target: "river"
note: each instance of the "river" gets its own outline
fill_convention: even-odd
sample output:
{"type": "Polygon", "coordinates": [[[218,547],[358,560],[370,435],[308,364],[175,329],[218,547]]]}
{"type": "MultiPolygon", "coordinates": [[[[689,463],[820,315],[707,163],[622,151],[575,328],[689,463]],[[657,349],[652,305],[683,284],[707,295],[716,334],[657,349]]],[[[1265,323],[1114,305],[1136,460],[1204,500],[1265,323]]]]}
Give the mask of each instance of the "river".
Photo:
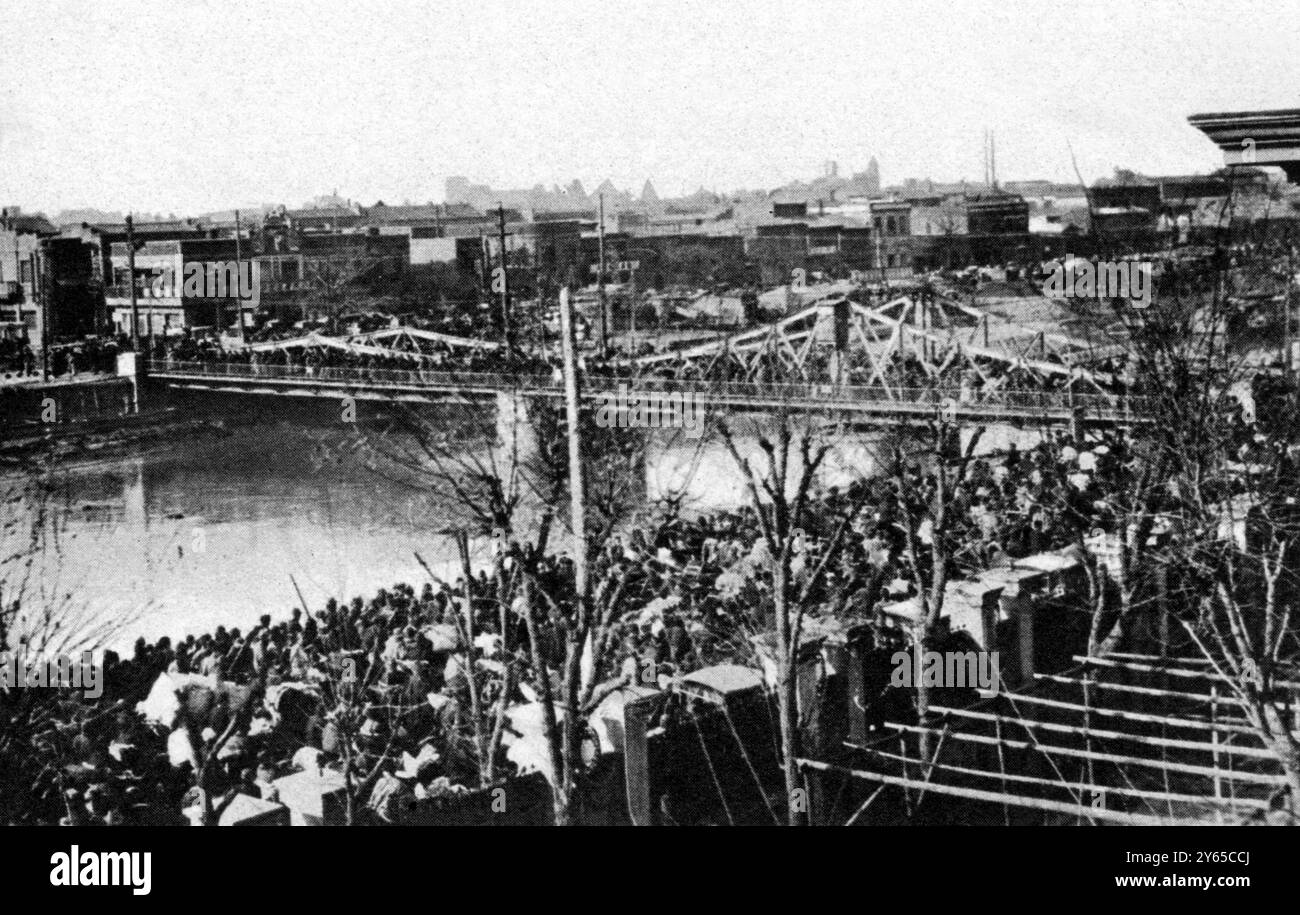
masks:
{"type": "MultiPolygon", "coordinates": [[[[419,587],[428,577],[414,556],[418,551],[437,573],[454,578],[459,565],[453,537],[446,531],[461,521],[454,505],[434,505],[428,497],[369,474],[337,452],[348,439],[341,433],[279,421],[232,428],[228,434],[203,436],[118,459],[66,463],[51,474],[46,521],[40,522],[44,543],[34,562],[27,590],[43,589],[43,596],[26,604],[63,600],[92,602],[96,612],[122,621],[108,648],[128,645],[140,634],[151,638],[209,631],[219,624],[246,628],[265,612],[282,618],[303,599],[314,612],[331,596],[345,601],[403,581],[419,587]]],[[[23,522],[35,522],[38,508],[30,495],[22,500],[23,522]]],[[[484,555],[485,544],[476,543],[474,553],[484,555]]]]}

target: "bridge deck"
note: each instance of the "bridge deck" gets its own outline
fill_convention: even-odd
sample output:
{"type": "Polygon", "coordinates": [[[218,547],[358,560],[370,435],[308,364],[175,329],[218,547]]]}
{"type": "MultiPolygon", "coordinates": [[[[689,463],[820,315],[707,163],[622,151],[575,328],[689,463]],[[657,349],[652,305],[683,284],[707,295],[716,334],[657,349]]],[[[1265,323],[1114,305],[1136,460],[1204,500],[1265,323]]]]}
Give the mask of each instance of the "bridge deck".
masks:
{"type": "MultiPolygon", "coordinates": [[[[880,416],[946,416],[951,419],[1065,423],[1077,417],[1089,422],[1117,424],[1141,423],[1144,404],[1137,398],[1055,391],[1009,390],[978,391],[958,388],[835,385],[828,383],[785,383],[739,382],[653,378],[629,379],[587,376],[581,395],[587,400],[674,394],[714,407],[840,412],[880,416]]],[[[563,396],[563,383],[547,375],[448,372],[292,365],[155,362],[148,369],[148,377],[186,388],[295,396],[351,396],[364,399],[439,400],[488,397],[502,393],[554,397],[563,396]]]]}

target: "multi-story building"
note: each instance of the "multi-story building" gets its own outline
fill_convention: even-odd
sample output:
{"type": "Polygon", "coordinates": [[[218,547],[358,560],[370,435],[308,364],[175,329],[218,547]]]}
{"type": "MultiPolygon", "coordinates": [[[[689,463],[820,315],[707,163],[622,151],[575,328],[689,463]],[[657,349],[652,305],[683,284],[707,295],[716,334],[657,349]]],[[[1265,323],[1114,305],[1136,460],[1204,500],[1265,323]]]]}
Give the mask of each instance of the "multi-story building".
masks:
{"type": "Polygon", "coordinates": [[[875,250],[870,269],[877,270],[910,270],[913,264],[912,221],[912,204],[910,200],[871,200],[869,207],[872,229],[874,233],[875,250]]]}
{"type": "Polygon", "coordinates": [[[41,242],[42,287],[45,298],[45,314],[49,322],[48,336],[52,340],[58,341],[78,338],[103,332],[105,325],[101,301],[102,288],[95,282],[94,267],[90,249],[80,239],[57,237],[43,238],[41,242]]]}
{"type": "Polygon", "coordinates": [[[996,192],[967,196],[965,201],[967,233],[976,236],[991,236],[1021,234],[1028,234],[1029,208],[1025,200],[1017,195],[996,192]]]}
{"type": "Polygon", "coordinates": [[[137,333],[141,336],[168,336],[199,327],[226,327],[243,316],[244,324],[250,324],[261,297],[260,267],[254,254],[241,250],[234,239],[194,238],[148,241],[137,245],[132,274],[125,241],[112,244],[110,252],[113,269],[112,281],[105,289],[105,299],[111,325],[118,333],[130,333],[133,313],[138,317],[137,333]],[[238,285],[241,268],[250,280],[243,296],[238,285]],[[202,283],[187,285],[197,271],[203,275],[202,283]],[[135,290],[134,313],[131,298],[132,285],[135,290]],[[234,283],[228,265],[235,265],[234,283]]]}
{"type": "Polygon", "coordinates": [[[24,215],[19,207],[7,207],[0,211],[0,333],[7,337],[26,338],[38,349],[44,337],[45,331],[40,300],[41,240],[58,232],[43,216],[24,215]]]}

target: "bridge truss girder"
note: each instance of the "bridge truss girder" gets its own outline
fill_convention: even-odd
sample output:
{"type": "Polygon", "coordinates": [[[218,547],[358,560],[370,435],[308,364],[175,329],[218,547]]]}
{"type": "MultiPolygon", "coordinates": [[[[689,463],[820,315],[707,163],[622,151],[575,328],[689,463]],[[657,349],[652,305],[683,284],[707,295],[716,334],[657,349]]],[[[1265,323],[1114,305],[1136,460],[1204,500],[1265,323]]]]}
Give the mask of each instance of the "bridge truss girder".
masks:
{"type": "Polygon", "coordinates": [[[640,373],[749,381],[774,380],[843,383],[852,369],[892,397],[899,386],[896,369],[903,360],[922,373],[925,385],[936,383],[945,375],[959,375],[988,392],[1005,386],[1018,375],[1021,387],[1046,386],[1051,375],[1063,380],[1061,388],[1106,394],[1111,376],[1088,365],[1115,352],[1089,347],[1067,336],[1039,331],[1027,334],[1014,325],[966,305],[937,297],[901,296],[874,308],[839,297],[820,301],[764,327],[747,330],[722,339],[636,360],[640,373]]]}

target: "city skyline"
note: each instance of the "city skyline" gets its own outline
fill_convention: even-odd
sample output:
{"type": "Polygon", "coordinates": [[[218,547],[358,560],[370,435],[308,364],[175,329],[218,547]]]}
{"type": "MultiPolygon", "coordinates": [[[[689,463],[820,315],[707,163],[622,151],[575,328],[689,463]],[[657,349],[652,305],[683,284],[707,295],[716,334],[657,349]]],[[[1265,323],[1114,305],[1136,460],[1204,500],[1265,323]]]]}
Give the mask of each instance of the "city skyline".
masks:
{"type": "Polygon", "coordinates": [[[1089,183],[1121,166],[1151,173],[1187,173],[1218,167],[1219,155],[1185,120],[1192,112],[1290,106],[1300,67],[1284,47],[1290,10],[1268,14],[1235,4],[1147,4],[1140,13],[1111,3],[1090,4],[1083,12],[1019,4],[908,7],[906,16],[882,4],[822,4],[801,14],[767,2],[742,5],[657,4],[652,8],[614,11],[579,3],[548,11],[439,9],[395,3],[376,16],[363,8],[194,4],[180,9],[148,3],[9,10],[10,42],[0,68],[0,199],[47,213],[75,207],[189,213],[273,200],[302,201],[335,186],[362,201],[440,200],[446,177],[463,174],[500,188],[563,185],[577,175],[590,187],[605,179],[633,191],[649,178],[664,197],[696,189],[772,188],[813,175],[828,158],[858,170],[875,154],[891,183],[909,176],[948,182],[981,175],[983,130],[996,133],[1000,176],[1074,181],[1074,160],[1089,183]],[[921,38],[925,24],[942,22],[969,41],[935,46],[921,38]]]}

